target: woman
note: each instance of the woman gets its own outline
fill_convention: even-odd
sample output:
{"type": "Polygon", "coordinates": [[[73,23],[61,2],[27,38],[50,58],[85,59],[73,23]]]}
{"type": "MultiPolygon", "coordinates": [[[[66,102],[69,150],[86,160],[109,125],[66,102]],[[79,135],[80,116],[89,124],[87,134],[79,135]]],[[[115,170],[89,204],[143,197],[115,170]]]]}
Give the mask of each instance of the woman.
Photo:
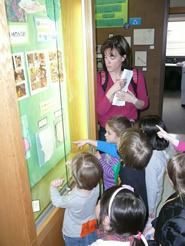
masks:
{"type": "Polygon", "coordinates": [[[102,77],[102,73],[100,72],[97,73],[97,88],[96,109],[98,116],[98,120],[100,125],[99,140],[105,140],[104,136],[105,132],[105,124],[107,120],[117,115],[122,115],[126,117],[130,120],[136,120],[138,116],[137,110],[145,109],[148,105],[148,98],[146,90],[145,82],[143,74],[139,71],[133,70],[133,77],[134,83],[131,79],[131,81],[126,92],[121,90],[124,86],[126,81],[121,78],[122,72],[126,69],[131,70],[131,51],[129,45],[124,37],[120,35],[117,35],[110,38],[104,42],[101,48],[101,52],[103,56],[103,68],[105,76],[106,77],[102,77]],[[125,101],[125,106],[120,106],[112,105],[113,99],[115,94],[119,101],[125,101]],[[104,82],[107,82],[105,87],[103,87],[104,82]],[[136,87],[136,89],[133,88],[136,87]]]}

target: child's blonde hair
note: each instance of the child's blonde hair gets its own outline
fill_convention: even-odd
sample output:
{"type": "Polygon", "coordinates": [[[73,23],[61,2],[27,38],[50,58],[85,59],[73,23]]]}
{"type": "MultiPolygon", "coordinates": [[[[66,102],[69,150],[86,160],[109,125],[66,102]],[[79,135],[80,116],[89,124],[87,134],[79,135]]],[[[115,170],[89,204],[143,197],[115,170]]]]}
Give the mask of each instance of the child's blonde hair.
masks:
{"type": "Polygon", "coordinates": [[[132,126],[132,124],[125,116],[119,115],[113,117],[108,120],[107,119],[106,125],[107,125],[115,132],[118,137],[120,137],[127,128],[131,128],[132,126]]]}

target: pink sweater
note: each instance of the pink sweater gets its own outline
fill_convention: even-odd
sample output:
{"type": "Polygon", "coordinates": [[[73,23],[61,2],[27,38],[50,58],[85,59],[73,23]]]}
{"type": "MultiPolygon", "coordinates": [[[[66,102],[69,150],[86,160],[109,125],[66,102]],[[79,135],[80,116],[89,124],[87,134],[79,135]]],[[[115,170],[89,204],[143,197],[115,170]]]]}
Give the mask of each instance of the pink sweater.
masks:
{"type": "MultiPolygon", "coordinates": [[[[126,102],[125,106],[116,106],[111,103],[106,96],[107,91],[111,88],[114,83],[109,73],[109,76],[106,90],[104,93],[104,91],[101,84],[100,77],[99,73],[97,73],[97,88],[96,107],[96,111],[98,115],[98,121],[102,127],[106,127],[105,126],[106,121],[114,116],[118,115],[122,115],[127,117],[129,119],[137,119],[138,115],[136,107],[131,103],[126,102]]],[[[145,109],[148,105],[148,99],[145,82],[144,77],[141,71],[138,70],[137,81],[137,98],[144,101],[144,106],[139,110],[145,109]]],[[[128,89],[134,93],[135,94],[131,84],[130,82],[128,89]]]]}

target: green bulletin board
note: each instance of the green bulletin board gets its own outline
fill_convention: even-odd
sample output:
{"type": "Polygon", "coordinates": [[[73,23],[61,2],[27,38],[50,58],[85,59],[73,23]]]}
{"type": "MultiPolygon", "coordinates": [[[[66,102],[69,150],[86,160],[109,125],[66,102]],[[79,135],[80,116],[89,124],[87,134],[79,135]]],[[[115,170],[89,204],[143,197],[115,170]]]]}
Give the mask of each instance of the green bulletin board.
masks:
{"type": "Polygon", "coordinates": [[[124,24],[128,22],[128,0],[95,0],[95,16],[96,26],[97,28],[114,27],[123,27],[124,24]]]}
{"type": "Polygon", "coordinates": [[[12,59],[15,77],[15,85],[22,126],[22,131],[29,178],[31,188],[41,180],[71,149],[70,142],[70,135],[68,125],[68,118],[66,84],[64,60],[63,53],[62,30],[60,10],[60,0],[54,1],[57,6],[53,6],[53,1],[41,0],[39,4],[33,1],[6,0],[6,6],[9,28],[9,32],[11,41],[12,59]]]}

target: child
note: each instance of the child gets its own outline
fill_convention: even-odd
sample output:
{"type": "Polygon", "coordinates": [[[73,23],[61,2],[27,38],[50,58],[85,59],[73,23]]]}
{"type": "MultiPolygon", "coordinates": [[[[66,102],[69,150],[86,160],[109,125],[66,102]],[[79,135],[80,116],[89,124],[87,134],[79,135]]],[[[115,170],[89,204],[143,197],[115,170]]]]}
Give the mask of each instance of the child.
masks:
{"type": "Polygon", "coordinates": [[[172,143],[174,145],[174,149],[177,151],[181,152],[185,151],[185,142],[182,141],[175,138],[168,134],[165,130],[160,127],[161,126],[156,125],[160,131],[157,132],[157,133],[159,137],[159,138],[163,138],[168,141],[172,143]]]}
{"type": "Polygon", "coordinates": [[[152,155],[152,147],[148,137],[140,129],[136,129],[132,128],[126,130],[121,137],[118,146],[118,152],[120,156],[122,162],[121,163],[119,175],[121,182],[121,184],[126,184],[132,186],[137,194],[141,196],[146,206],[148,212],[148,204],[146,187],[145,178],[145,168],[149,162],[152,155]]]}
{"type": "Polygon", "coordinates": [[[73,178],[76,183],[76,187],[70,192],[66,195],[61,196],[57,188],[57,187],[61,186],[64,180],[62,179],[57,179],[52,181],[50,188],[52,204],[57,207],[65,208],[63,227],[62,231],[66,246],[75,245],[86,246],[92,243],[96,240],[96,219],[94,210],[99,196],[99,182],[102,176],[102,168],[97,158],[93,154],[86,152],[81,152],[74,157],[72,161],[72,174],[73,178]]]}
{"type": "MultiPolygon", "coordinates": [[[[100,155],[98,151],[96,155],[100,162],[102,166],[103,170],[103,180],[104,188],[105,190],[113,186],[117,183],[117,179],[120,166],[119,160],[119,156],[114,156],[116,157],[104,153],[100,155]]],[[[125,129],[133,127],[132,126],[131,122],[125,117],[120,115],[118,116],[112,117],[112,118],[108,120],[105,127],[106,131],[105,136],[107,142],[110,143],[114,144],[118,144],[120,137],[125,130],[125,129]]],[[[80,140],[73,143],[78,144],[78,148],[82,148],[85,144],[90,144],[97,147],[95,148],[98,150],[103,150],[102,147],[103,144],[102,141],[88,140],[80,140]]]]}
{"type": "Polygon", "coordinates": [[[154,233],[154,240],[149,241],[149,245],[154,246],[154,245],[159,246],[157,245],[166,246],[179,246],[185,245],[185,153],[178,153],[172,157],[169,161],[167,165],[167,171],[170,182],[173,186],[176,192],[170,196],[164,204],[160,212],[158,217],[152,222],[153,228],[146,232],[146,234],[151,234],[152,237],[154,233]],[[155,227],[155,234],[154,232],[155,227]]]}
{"type": "Polygon", "coordinates": [[[163,129],[166,130],[166,127],[164,123],[160,117],[156,115],[148,115],[150,116],[145,116],[140,119],[139,124],[140,129],[149,137],[153,149],[153,153],[151,158],[146,168],[146,184],[148,201],[149,213],[149,218],[148,222],[147,227],[151,227],[151,219],[152,221],[154,217],[155,219],[157,205],[158,205],[161,199],[163,189],[163,185],[164,175],[169,157],[165,151],[169,144],[169,142],[162,138],[159,138],[157,132],[160,130],[155,126],[158,125],[163,129]]]}
{"type": "Polygon", "coordinates": [[[145,238],[141,233],[145,225],[146,209],[143,200],[137,195],[133,191],[132,187],[127,186],[123,185],[122,187],[112,187],[106,190],[103,194],[101,198],[100,202],[97,206],[96,210],[97,212],[100,229],[97,230],[97,234],[99,239],[91,245],[96,246],[104,245],[102,246],[111,245],[130,246],[132,245],[137,246],[141,246],[148,245],[145,238]]]}

